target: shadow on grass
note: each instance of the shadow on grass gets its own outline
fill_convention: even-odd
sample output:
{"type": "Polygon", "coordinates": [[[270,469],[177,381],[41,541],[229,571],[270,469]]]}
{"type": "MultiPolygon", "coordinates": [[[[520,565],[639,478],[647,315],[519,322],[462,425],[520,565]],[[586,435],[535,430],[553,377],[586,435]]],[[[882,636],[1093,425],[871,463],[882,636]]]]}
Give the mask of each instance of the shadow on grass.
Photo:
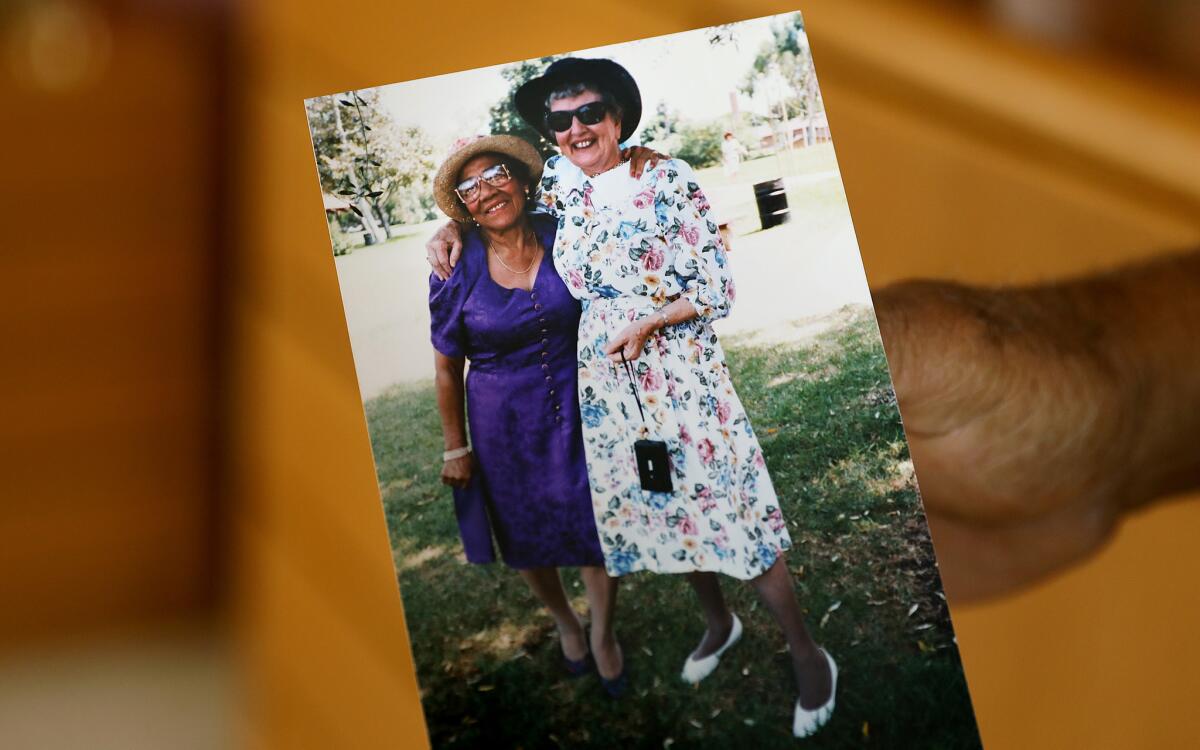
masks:
{"type": "MultiPolygon", "coordinates": [[[[677,673],[705,628],[693,597],[683,577],[636,574],[622,579],[617,620],[631,680],[631,692],[617,702],[605,697],[593,674],[573,681],[562,671],[559,646],[549,620],[517,575],[502,566],[471,566],[462,561],[451,504],[428,457],[441,451],[440,425],[431,385],[391,390],[366,405],[395,559],[405,562],[399,574],[429,728],[435,747],[606,748],[795,747],[789,728],[794,695],[783,637],[747,585],[726,578],[722,583],[731,605],[747,625],[744,640],[727,654],[718,670],[697,688],[682,684],[677,673]]],[[[735,383],[758,433],[795,545],[787,560],[814,636],[838,659],[841,680],[834,719],[805,747],[979,747],[978,736],[876,326],[868,311],[833,313],[849,321],[801,345],[765,347],[740,346],[731,338],[726,348],[735,383]]],[[[564,582],[573,597],[583,592],[576,572],[564,571],[564,582]]]]}

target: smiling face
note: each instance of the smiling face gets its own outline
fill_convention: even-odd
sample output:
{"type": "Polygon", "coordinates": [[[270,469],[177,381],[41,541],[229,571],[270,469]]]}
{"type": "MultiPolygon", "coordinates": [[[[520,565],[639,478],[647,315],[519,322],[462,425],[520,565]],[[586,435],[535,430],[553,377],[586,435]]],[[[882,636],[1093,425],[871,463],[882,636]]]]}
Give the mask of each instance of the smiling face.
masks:
{"type": "MultiPolygon", "coordinates": [[[[506,230],[522,219],[527,197],[527,185],[515,175],[504,184],[497,186],[491,184],[484,180],[480,181],[478,194],[464,204],[468,212],[481,227],[494,231],[506,230]]],[[[505,161],[503,157],[497,154],[486,153],[474,157],[465,163],[459,172],[456,185],[478,176],[486,170],[505,161]]]]}
{"type": "MultiPolygon", "coordinates": [[[[584,125],[576,116],[568,130],[554,133],[556,142],[563,155],[587,174],[593,175],[616,166],[620,161],[619,137],[622,123],[610,111],[600,122],[593,125],[584,125]]],[[[573,110],[589,103],[602,101],[602,96],[597,92],[586,90],[578,95],[554,100],[550,104],[550,111],[573,110]]]]}

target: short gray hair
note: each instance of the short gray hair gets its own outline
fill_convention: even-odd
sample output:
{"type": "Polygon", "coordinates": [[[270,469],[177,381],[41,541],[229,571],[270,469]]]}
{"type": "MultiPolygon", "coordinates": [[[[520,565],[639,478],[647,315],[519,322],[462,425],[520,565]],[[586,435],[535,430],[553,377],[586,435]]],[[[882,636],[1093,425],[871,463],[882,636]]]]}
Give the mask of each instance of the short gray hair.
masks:
{"type": "Polygon", "coordinates": [[[545,109],[549,113],[551,104],[555,101],[577,96],[587,92],[598,94],[603,102],[608,106],[613,117],[618,120],[622,119],[624,112],[615,96],[602,87],[589,82],[578,81],[562,84],[551,90],[545,98],[545,109]]]}

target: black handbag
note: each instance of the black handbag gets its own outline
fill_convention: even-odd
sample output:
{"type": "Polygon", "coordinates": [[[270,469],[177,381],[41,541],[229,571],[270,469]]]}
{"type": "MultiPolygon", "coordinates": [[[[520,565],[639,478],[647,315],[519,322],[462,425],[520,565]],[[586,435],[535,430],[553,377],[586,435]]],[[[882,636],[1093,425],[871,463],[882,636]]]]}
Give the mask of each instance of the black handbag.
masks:
{"type": "MultiPolygon", "coordinates": [[[[673,492],[673,487],[667,443],[661,440],[640,439],[633,443],[642,490],[661,492],[673,492]]],[[[631,389],[635,398],[643,423],[647,423],[630,363],[626,360],[622,350],[621,359],[631,384],[631,389]]]]}

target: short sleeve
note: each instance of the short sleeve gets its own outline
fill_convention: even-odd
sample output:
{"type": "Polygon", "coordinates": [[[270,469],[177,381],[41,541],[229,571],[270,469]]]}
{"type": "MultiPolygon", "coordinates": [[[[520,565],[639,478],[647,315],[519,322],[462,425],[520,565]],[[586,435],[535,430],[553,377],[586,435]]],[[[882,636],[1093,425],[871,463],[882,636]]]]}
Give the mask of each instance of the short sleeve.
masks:
{"type": "Polygon", "coordinates": [[[466,356],[466,340],[463,316],[463,303],[466,296],[463,283],[464,270],[461,261],[446,281],[442,281],[436,274],[431,274],[429,282],[429,305],[431,324],[431,341],[434,348],[441,353],[449,357],[462,358],[466,356]]]}
{"type": "Polygon", "coordinates": [[[671,196],[669,203],[674,209],[669,213],[665,236],[675,249],[673,271],[680,279],[684,297],[691,301],[700,318],[710,321],[728,316],[736,295],[725,248],[717,225],[710,216],[711,206],[697,182],[690,166],[680,160],[671,160],[669,172],[675,172],[674,178],[669,185],[663,185],[660,179],[658,190],[671,196]]]}

